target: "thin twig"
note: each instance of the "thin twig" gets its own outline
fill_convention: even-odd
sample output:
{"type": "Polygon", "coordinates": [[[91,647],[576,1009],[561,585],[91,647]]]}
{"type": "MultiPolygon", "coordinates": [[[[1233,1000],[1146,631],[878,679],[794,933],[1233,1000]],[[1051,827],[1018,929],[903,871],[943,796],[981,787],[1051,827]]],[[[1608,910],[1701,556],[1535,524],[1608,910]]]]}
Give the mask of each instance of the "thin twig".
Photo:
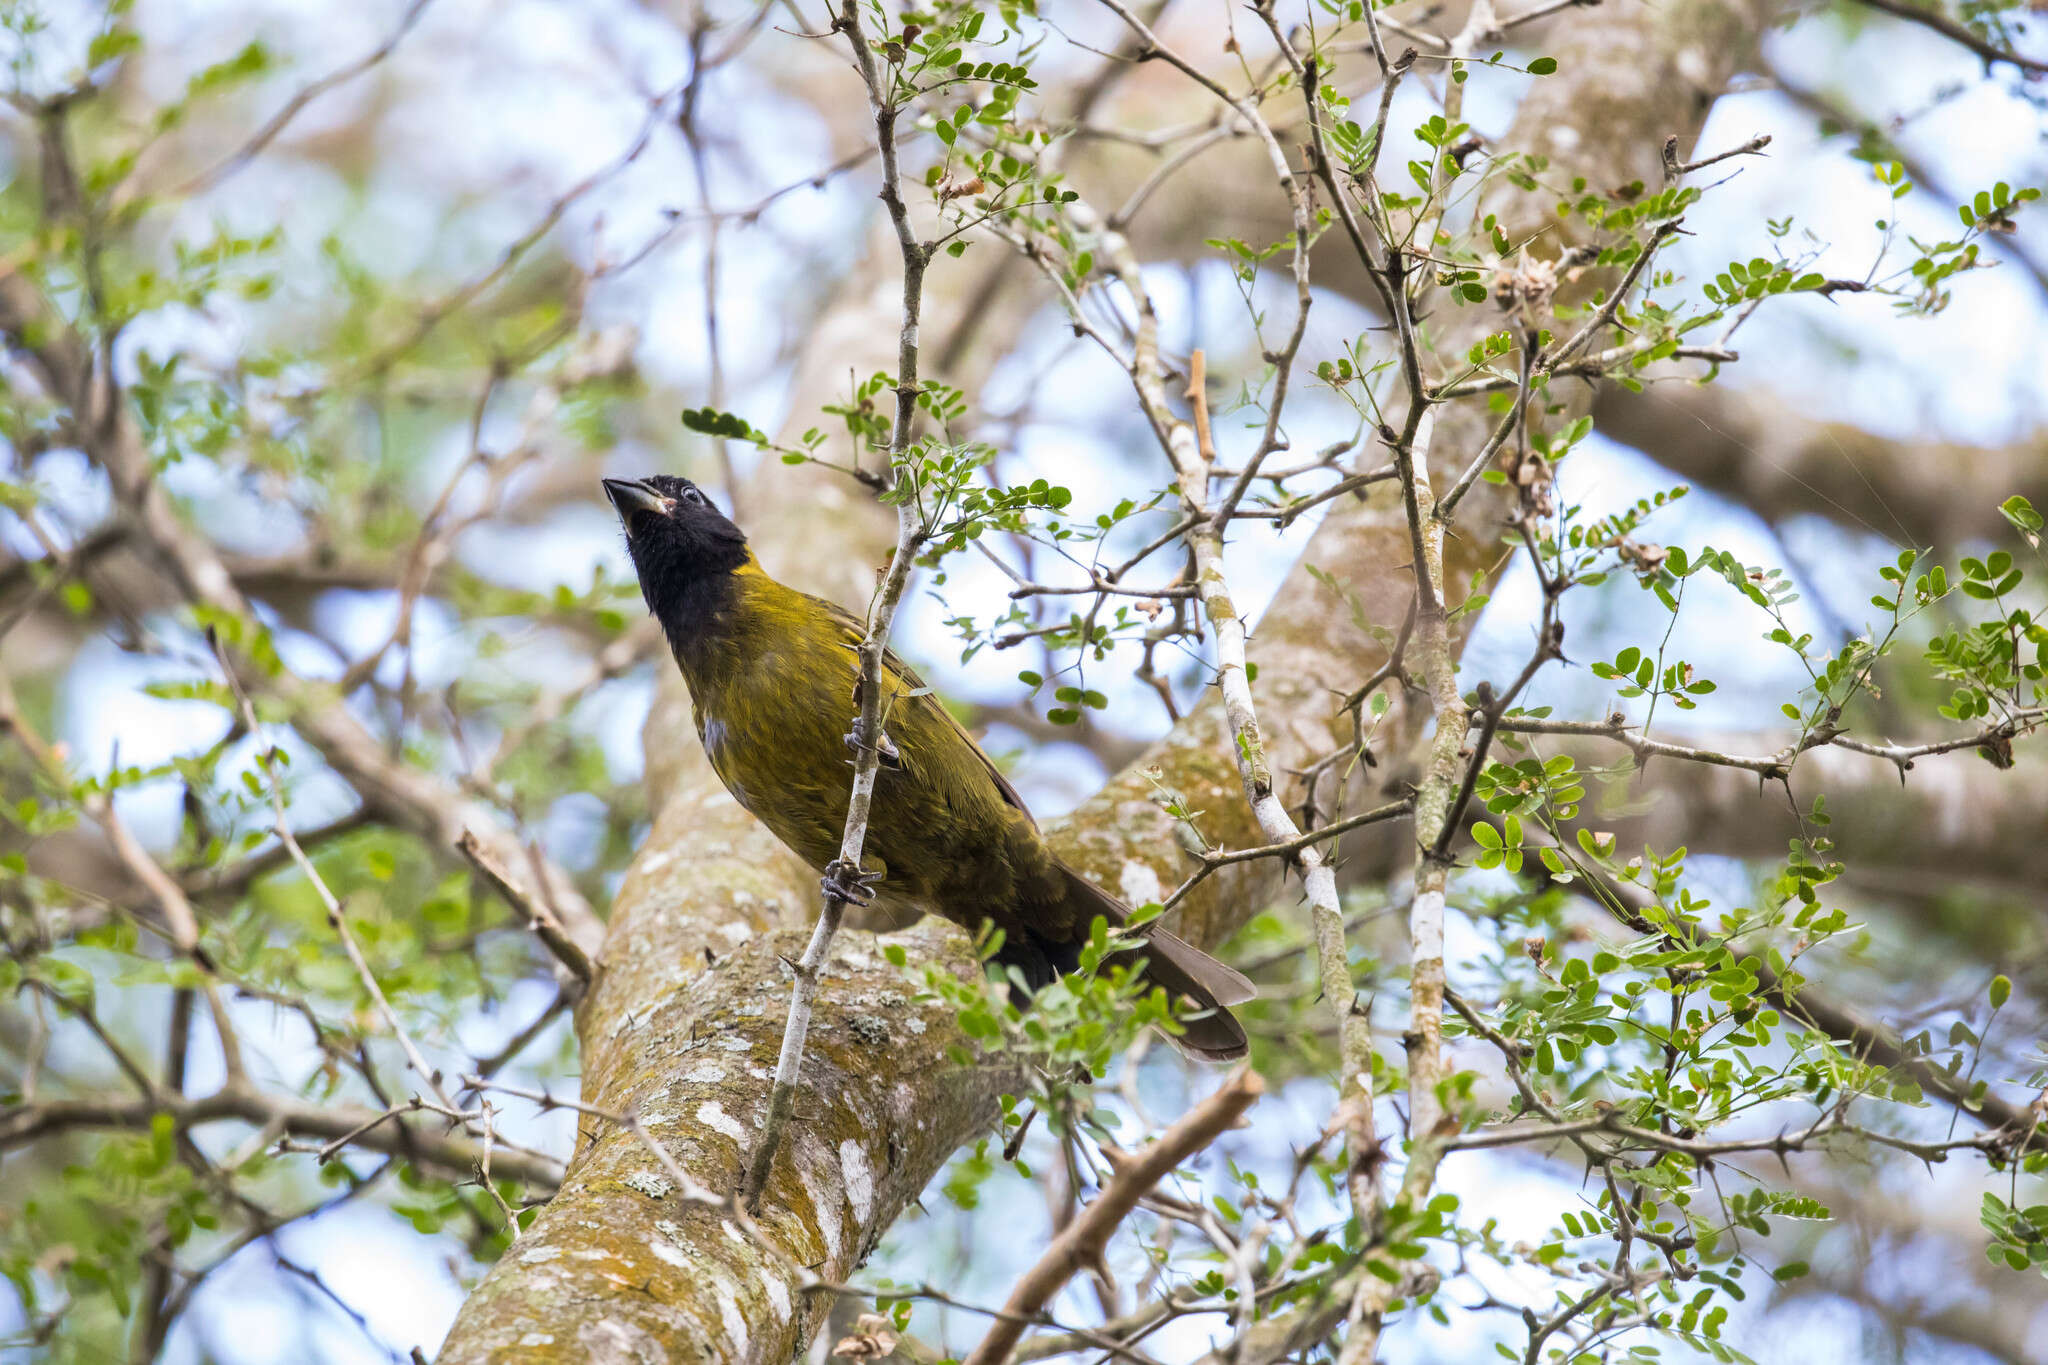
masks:
{"type": "MultiPolygon", "coordinates": [[[[916,496],[898,498],[898,533],[893,555],[870,609],[866,634],[859,650],[858,713],[853,734],[856,752],[852,785],[838,859],[826,874],[821,912],[803,955],[792,966],[794,981],[767,1114],[742,1181],[742,1202],[755,1211],[771,1176],[779,1142],[792,1116],[815,992],[846,903],[864,892],[860,868],[883,741],[883,662],[893,621],[925,533],[916,496]]],[[[895,127],[900,111],[862,31],[859,0],[844,0],[839,19],[867,88],[883,172],[882,196],[896,234],[902,261],[902,311],[896,391],[897,402],[889,453],[895,480],[918,479],[908,462],[919,391],[919,326],[923,279],[932,249],[917,239],[901,194],[895,127]]]]}
{"type": "Polygon", "coordinates": [[[472,831],[465,830],[456,843],[456,847],[490,886],[523,920],[579,985],[580,989],[587,989],[594,981],[595,969],[588,955],[566,932],[553,912],[526,894],[524,889],[512,881],[490,852],[472,831]]]}
{"type": "Polygon", "coordinates": [[[347,924],[344,907],[298,842],[288,817],[282,782],[274,765],[274,751],[262,739],[263,731],[253,705],[216,633],[210,627],[207,636],[237,701],[245,727],[259,742],[257,760],[265,775],[273,816],[273,831],[315,891],[325,909],[327,918],[365,989],[402,1049],[409,1065],[444,1109],[456,1110],[454,1102],[443,1089],[439,1071],[428,1064],[383,991],[347,924]]]}

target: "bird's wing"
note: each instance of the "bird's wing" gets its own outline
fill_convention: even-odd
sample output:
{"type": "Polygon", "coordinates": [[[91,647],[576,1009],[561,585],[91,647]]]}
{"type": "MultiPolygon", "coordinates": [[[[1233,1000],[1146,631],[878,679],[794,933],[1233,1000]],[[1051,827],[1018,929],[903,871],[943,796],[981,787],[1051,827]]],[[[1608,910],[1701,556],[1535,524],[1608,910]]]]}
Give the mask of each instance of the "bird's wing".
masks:
{"type": "MultiPolygon", "coordinates": [[[[931,711],[942,718],[981,761],[1005,802],[1020,812],[1035,829],[1035,821],[1012,783],[954,716],[937,698],[923,678],[892,650],[885,650],[884,667],[907,683],[909,688],[923,690],[923,695],[909,699],[907,704],[928,706],[931,711]]],[[[856,652],[866,637],[868,626],[837,605],[819,599],[842,632],[845,643],[856,652]]]]}

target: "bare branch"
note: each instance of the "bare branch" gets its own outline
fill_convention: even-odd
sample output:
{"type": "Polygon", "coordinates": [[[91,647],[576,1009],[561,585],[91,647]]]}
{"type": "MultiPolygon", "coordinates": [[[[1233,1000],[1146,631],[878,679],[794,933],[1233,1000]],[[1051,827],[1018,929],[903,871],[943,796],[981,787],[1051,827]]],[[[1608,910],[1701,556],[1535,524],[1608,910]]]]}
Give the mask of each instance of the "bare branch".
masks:
{"type": "Polygon", "coordinates": [[[248,694],[241,688],[232,663],[217,636],[209,629],[208,637],[239,705],[243,723],[259,743],[258,762],[263,770],[273,811],[273,832],[319,897],[329,921],[365,989],[404,1052],[409,1065],[444,1109],[454,1110],[454,1104],[442,1087],[439,1070],[429,1066],[387,998],[348,926],[344,908],[299,843],[289,821],[283,785],[274,765],[274,751],[263,739],[263,729],[248,694]]]}
{"type": "Polygon", "coordinates": [[[465,830],[456,842],[456,847],[499,896],[525,921],[535,934],[582,988],[587,989],[594,979],[595,969],[589,956],[563,929],[559,921],[547,907],[534,901],[523,888],[513,882],[491,853],[471,831],[465,830]]]}
{"type": "Polygon", "coordinates": [[[2022,55],[1984,39],[1971,29],[1934,6],[1915,3],[1911,0],[1858,0],[1864,5],[1934,32],[1983,58],[1987,66],[2004,63],[2028,72],[2048,74],[2048,62],[2022,55]]]}
{"type": "MultiPolygon", "coordinates": [[[[209,1096],[189,1100],[170,1096],[121,1100],[104,1098],[40,1101],[0,1111],[0,1150],[18,1146],[47,1134],[77,1129],[115,1129],[147,1131],[158,1114],[167,1114],[180,1129],[231,1119],[301,1138],[328,1140],[349,1136],[354,1145],[396,1156],[414,1156],[439,1171],[461,1179],[475,1169],[481,1158],[481,1146],[470,1139],[444,1132],[442,1123],[416,1123],[410,1106],[383,1112],[352,1104],[308,1101],[232,1082],[209,1096]]],[[[551,1189],[562,1179],[561,1163],[500,1146],[494,1158],[498,1173],[551,1189]]]]}
{"type": "MultiPolygon", "coordinates": [[[[861,860],[867,834],[869,811],[884,744],[882,668],[891,626],[925,535],[917,497],[899,497],[897,538],[889,565],[872,603],[865,637],[859,649],[859,712],[854,722],[855,766],[839,856],[826,876],[821,912],[806,949],[792,967],[795,978],[766,1121],[748,1165],[743,1185],[743,1201],[754,1211],[769,1180],[782,1134],[793,1113],[813,998],[845,905],[863,891],[861,860]]],[[[893,480],[917,482],[918,474],[908,464],[919,391],[919,329],[924,275],[932,250],[917,239],[901,195],[895,129],[900,109],[869,49],[861,27],[860,0],[844,0],[839,19],[866,85],[883,172],[882,196],[897,237],[902,267],[902,312],[896,384],[897,405],[889,450],[893,480]]]]}
{"type": "Polygon", "coordinates": [[[389,57],[417,23],[431,0],[412,0],[389,35],[378,46],[356,60],[302,87],[247,140],[220,162],[189,179],[175,191],[176,197],[186,197],[208,190],[235,174],[258,156],[288,127],[302,110],[329,91],[360,76],[389,57]]]}
{"type": "Polygon", "coordinates": [[[1042,1256],[1015,1284],[1003,1312],[976,1348],[965,1359],[962,1365],[999,1365],[1008,1359],[1029,1321],[1077,1271],[1099,1262],[1110,1236],[1152,1187],[1234,1125],[1265,1090],[1259,1074],[1242,1068],[1156,1140],[1131,1155],[1104,1148],[1114,1173],[1109,1183],[1055,1239],[1042,1256]]]}

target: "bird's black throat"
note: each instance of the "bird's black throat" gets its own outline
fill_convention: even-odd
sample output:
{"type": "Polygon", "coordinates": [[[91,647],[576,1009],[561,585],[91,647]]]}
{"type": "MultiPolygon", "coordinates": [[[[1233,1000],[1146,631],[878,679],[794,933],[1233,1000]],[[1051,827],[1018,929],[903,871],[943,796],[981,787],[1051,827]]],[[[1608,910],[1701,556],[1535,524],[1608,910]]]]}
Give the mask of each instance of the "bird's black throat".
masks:
{"type": "Polygon", "coordinates": [[[712,647],[729,633],[731,619],[736,609],[739,585],[736,573],[745,556],[731,566],[663,581],[657,591],[642,574],[643,593],[653,614],[660,621],[672,652],[687,672],[712,647]]]}
{"type": "Polygon", "coordinates": [[[648,608],[660,623],[679,661],[725,629],[738,593],[737,572],[751,560],[744,538],[728,520],[705,518],[692,527],[640,516],[628,533],[628,547],[648,608]]]}

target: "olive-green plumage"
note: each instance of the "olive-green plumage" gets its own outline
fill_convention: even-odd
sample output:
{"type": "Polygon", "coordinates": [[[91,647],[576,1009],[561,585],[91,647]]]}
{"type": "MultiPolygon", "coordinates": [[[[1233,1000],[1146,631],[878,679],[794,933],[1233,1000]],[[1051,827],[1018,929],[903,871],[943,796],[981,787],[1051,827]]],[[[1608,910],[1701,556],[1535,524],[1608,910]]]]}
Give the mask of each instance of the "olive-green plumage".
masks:
{"type": "MultiPolygon", "coordinates": [[[[778,583],[759,567],[738,530],[687,481],[660,476],[641,483],[607,479],[649,607],[661,622],[691,694],[699,734],[714,770],[735,799],[811,865],[822,870],[838,856],[851,785],[850,730],[864,626],[838,607],[778,583]]],[[[883,666],[885,760],[877,778],[863,858],[864,870],[881,874],[876,897],[888,909],[935,913],[975,930],[986,920],[1005,933],[999,960],[1012,964],[1035,989],[1074,969],[1096,915],[1120,925],[1129,909],[1057,859],[1009,782],[911,669],[889,652],[883,666]]],[[[1209,1014],[1189,1021],[1181,1045],[1197,1055],[1221,1059],[1243,1055],[1245,1034],[1223,1006],[1251,998],[1249,981],[1174,937],[1157,931],[1126,959],[1155,982],[1209,1014]]]]}

